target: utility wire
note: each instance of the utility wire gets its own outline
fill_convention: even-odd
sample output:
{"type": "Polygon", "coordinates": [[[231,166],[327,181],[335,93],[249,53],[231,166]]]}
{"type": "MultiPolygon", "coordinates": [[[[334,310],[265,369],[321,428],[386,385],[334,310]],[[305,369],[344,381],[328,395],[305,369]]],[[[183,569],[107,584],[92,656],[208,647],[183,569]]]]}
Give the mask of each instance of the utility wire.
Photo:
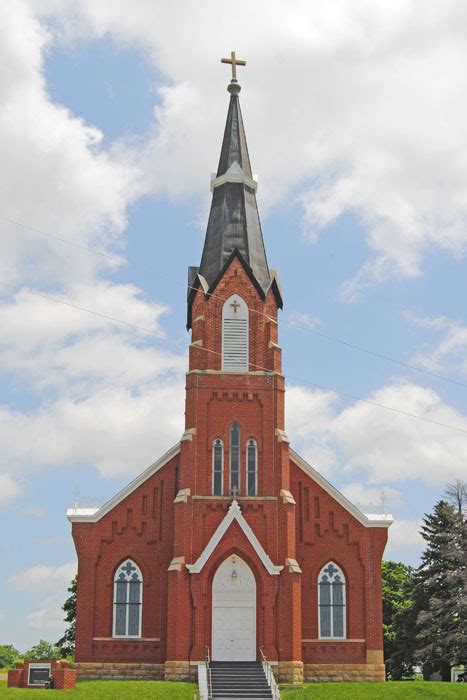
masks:
{"type": "MultiPolygon", "coordinates": [[[[285,318],[281,322],[295,328],[343,346],[387,361],[397,365],[461,387],[467,388],[467,384],[458,380],[453,379],[440,374],[397,359],[336,337],[332,336],[326,334],[285,318]]],[[[147,274],[153,274],[153,270],[128,261],[124,258],[117,257],[74,242],[67,239],[24,224],[15,220],[0,216],[0,220],[40,234],[63,243],[67,244],[84,251],[139,270],[147,274]]],[[[251,312],[264,316],[268,316],[265,312],[249,307],[248,307],[251,312]]],[[[206,295],[224,301],[227,299],[213,293],[206,295]]],[[[189,285],[189,289],[196,290],[199,288],[189,285]]]]}
{"type": "MultiPolygon", "coordinates": [[[[297,377],[289,376],[289,378],[302,384],[307,385],[327,391],[331,391],[344,397],[363,402],[370,405],[432,424],[462,433],[467,434],[467,430],[437,421],[400,409],[382,404],[378,402],[332,388],[317,384],[297,377]]],[[[171,343],[179,344],[184,341],[178,341],[152,329],[137,325],[72,303],[34,291],[28,290],[30,294],[83,311],[87,313],[107,319],[159,337],[171,343]]],[[[202,346],[195,346],[197,350],[207,352],[222,357],[222,353],[202,346]]],[[[251,363],[249,363],[249,367],[262,371],[271,372],[271,369],[251,363]]],[[[14,287],[5,283],[0,283],[4,286],[14,287]]]]}

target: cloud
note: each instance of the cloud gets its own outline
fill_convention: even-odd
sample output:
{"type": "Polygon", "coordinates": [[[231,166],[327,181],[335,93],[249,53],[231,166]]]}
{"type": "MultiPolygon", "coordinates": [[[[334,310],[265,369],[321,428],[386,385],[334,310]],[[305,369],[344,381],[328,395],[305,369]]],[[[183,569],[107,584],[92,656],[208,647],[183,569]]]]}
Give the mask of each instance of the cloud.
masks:
{"type": "Polygon", "coordinates": [[[30,628],[36,630],[43,630],[43,636],[47,637],[47,633],[53,630],[57,635],[62,634],[66,626],[63,619],[64,615],[62,608],[64,601],[69,595],[68,588],[77,571],[77,562],[69,562],[61,565],[52,566],[40,564],[18,572],[8,578],[8,582],[15,590],[21,593],[33,594],[37,600],[38,609],[25,614],[25,621],[30,628]]]}
{"type": "Polygon", "coordinates": [[[426,544],[420,533],[421,522],[417,520],[409,520],[397,518],[388,531],[388,543],[385,550],[384,557],[386,560],[396,558],[398,561],[401,556],[407,557],[409,550],[418,557],[426,544]]]}
{"type": "Polygon", "coordinates": [[[9,473],[0,473],[0,505],[6,504],[14,500],[19,497],[22,493],[22,489],[17,481],[13,475],[9,473]]]}
{"type": "Polygon", "coordinates": [[[4,449],[3,460],[17,470],[30,471],[52,465],[70,466],[85,462],[94,465],[103,476],[132,475],[140,472],[179,439],[183,429],[183,383],[168,381],[156,381],[138,388],[114,388],[97,390],[82,400],[73,400],[63,396],[29,413],[15,411],[7,407],[0,407],[0,446],[4,449]],[[20,439],[27,433],[29,437],[27,441],[20,439]]]}
{"type": "Polygon", "coordinates": [[[57,566],[39,565],[34,566],[19,572],[9,577],[9,582],[17,591],[37,593],[54,591],[57,589],[66,589],[75,575],[77,566],[76,562],[72,562],[57,566]]]}
{"type": "Polygon", "coordinates": [[[411,315],[410,320],[418,326],[438,335],[438,339],[433,348],[433,343],[427,343],[411,360],[431,371],[443,371],[448,370],[452,374],[457,373],[467,377],[467,326],[456,320],[445,317],[426,317],[422,318],[411,315]]]}
{"type": "MultiPolygon", "coordinates": [[[[3,166],[0,175],[0,209],[2,217],[60,235],[78,244],[94,246],[105,252],[121,249],[127,218],[127,207],[140,193],[138,167],[127,158],[102,147],[102,133],[65,107],[51,102],[44,76],[44,58],[52,43],[52,36],[45,23],[39,23],[28,3],[8,0],[1,6],[1,60],[4,78],[0,80],[0,93],[3,107],[0,117],[0,134],[3,166]]],[[[30,284],[51,280],[67,284],[73,281],[92,280],[97,272],[115,268],[117,263],[74,249],[73,264],[69,265],[70,251],[67,247],[2,220],[0,226],[2,245],[0,275],[3,282],[17,284],[28,278],[30,284]]]]}
{"type": "MultiPolygon", "coordinates": [[[[440,485],[459,477],[465,470],[464,456],[467,451],[467,434],[386,410],[361,401],[340,409],[337,398],[333,393],[292,386],[287,393],[287,430],[292,441],[305,451],[304,456],[319,470],[331,473],[339,467],[342,475],[364,472],[371,484],[384,484],[419,479],[427,485],[440,485]]],[[[467,418],[446,402],[434,391],[414,384],[394,382],[366,396],[369,401],[417,415],[423,418],[467,431],[467,418]]]]}
{"type": "Polygon", "coordinates": [[[355,482],[344,485],[341,489],[344,495],[355,505],[365,512],[380,512],[384,509],[387,509],[400,504],[402,495],[401,491],[392,487],[384,486],[380,488],[370,488],[359,482],[355,482]]]}
{"type": "Polygon", "coordinates": [[[320,325],[320,319],[316,317],[306,313],[296,311],[292,312],[286,317],[285,322],[289,324],[298,328],[303,327],[307,329],[313,329],[320,325]]]}
{"type": "Polygon", "coordinates": [[[447,250],[457,257],[464,256],[467,248],[467,177],[463,159],[466,143],[464,120],[467,92],[462,69],[467,59],[467,48],[464,38],[467,16],[465,4],[453,0],[421,12],[418,3],[344,0],[337,5],[326,3],[243,2],[220,9],[214,0],[185,8],[160,2],[140,3],[129,12],[123,0],[101,0],[98,4],[83,0],[71,4],[57,1],[31,5],[41,17],[59,24],[61,30],[36,40],[35,66],[41,45],[66,36],[67,41],[79,41],[85,36],[110,36],[145,53],[162,76],[153,128],[140,155],[124,149],[108,154],[99,153],[99,137],[75,119],[68,126],[72,136],[79,132],[79,153],[90,170],[91,182],[96,167],[116,180],[115,195],[89,209],[100,219],[122,222],[125,201],[137,192],[139,179],[133,171],[142,171],[147,189],[171,198],[206,192],[207,174],[216,167],[218,143],[211,134],[221,132],[226,107],[218,92],[227,77],[217,60],[233,44],[249,63],[240,81],[246,86],[243,99],[254,164],[261,175],[260,197],[269,207],[295,195],[302,206],[304,234],[311,240],[345,212],[355,215],[362,225],[370,253],[355,276],[342,287],[343,297],[352,298],[366,287],[392,277],[411,277],[421,274],[424,253],[435,248],[447,250]],[[90,141],[96,141],[98,153],[89,165],[90,141]],[[128,168],[118,160],[119,153],[126,153],[128,168]],[[116,203],[123,191],[123,203],[119,208],[116,203]],[[282,140],[282,147],[270,149],[282,140]]]}

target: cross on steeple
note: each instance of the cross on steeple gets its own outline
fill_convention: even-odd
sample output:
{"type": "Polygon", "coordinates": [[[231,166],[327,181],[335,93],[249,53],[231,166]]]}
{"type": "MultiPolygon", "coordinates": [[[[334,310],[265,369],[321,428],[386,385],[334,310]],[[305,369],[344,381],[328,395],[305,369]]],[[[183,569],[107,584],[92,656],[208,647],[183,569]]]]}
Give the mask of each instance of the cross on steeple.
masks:
{"type": "Polygon", "coordinates": [[[235,485],[231,490],[232,495],[234,500],[237,500],[237,496],[239,492],[238,487],[235,485]]]}
{"type": "Polygon", "coordinates": [[[240,308],[241,305],[235,300],[229,305],[233,308],[234,313],[236,313],[238,308],[240,308]]]}
{"type": "Polygon", "coordinates": [[[232,82],[237,82],[236,66],[245,66],[247,61],[236,59],[235,51],[231,51],[231,59],[225,58],[221,58],[221,63],[231,64],[232,70],[232,79],[231,77],[232,82]]]}

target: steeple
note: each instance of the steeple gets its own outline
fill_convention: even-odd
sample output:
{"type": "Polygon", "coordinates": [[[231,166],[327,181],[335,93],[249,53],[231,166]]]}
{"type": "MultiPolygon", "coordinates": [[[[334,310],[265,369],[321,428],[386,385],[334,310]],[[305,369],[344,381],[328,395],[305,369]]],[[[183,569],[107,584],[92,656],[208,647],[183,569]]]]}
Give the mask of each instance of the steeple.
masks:
{"type": "Polygon", "coordinates": [[[237,254],[263,299],[272,287],[278,306],[282,308],[282,300],[278,283],[274,271],[269,271],[256,199],[257,183],[252,174],[245,132],[239,100],[240,87],[236,77],[236,65],[246,65],[243,61],[236,60],[234,51],[231,59],[222,59],[223,62],[232,64],[232,79],[227,89],[230,94],[230,101],[217,172],[210,185],[213,196],[201,261],[199,268],[189,268],[188,291],[188,327],[191,327],[191,304],[196,288],[201,286],[205,293],[213,292],[218,282],[233,256],[237,254]]]}

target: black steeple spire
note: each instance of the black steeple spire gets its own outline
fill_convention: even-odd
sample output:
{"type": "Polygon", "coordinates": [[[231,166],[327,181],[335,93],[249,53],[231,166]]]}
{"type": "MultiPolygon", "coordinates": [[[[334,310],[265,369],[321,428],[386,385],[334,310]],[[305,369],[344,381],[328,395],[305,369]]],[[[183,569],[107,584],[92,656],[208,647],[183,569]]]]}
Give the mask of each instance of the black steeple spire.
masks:
{"type": "Polygon", "coordinates": [[[236,79],[235,65],[243,62],[236,61],[233,52],[232,61],[224,58],[223,62],[233,63],[233,78],[227,89],[230,94],[230,101],[217,173],[210,186],[213,196],[200,267],[189,269],[188,294],[188,327],[191,327],[191,302],[196,288],[201,285],[206,293],[213,291],[232,256],[237,254],[263,298],[272,286],[279,306],[283,307],[278,283],[274,271],[270,272],[267,261],[256,199],[257,182],[253,179],[239,99],[240,87],[236,79]]]}

